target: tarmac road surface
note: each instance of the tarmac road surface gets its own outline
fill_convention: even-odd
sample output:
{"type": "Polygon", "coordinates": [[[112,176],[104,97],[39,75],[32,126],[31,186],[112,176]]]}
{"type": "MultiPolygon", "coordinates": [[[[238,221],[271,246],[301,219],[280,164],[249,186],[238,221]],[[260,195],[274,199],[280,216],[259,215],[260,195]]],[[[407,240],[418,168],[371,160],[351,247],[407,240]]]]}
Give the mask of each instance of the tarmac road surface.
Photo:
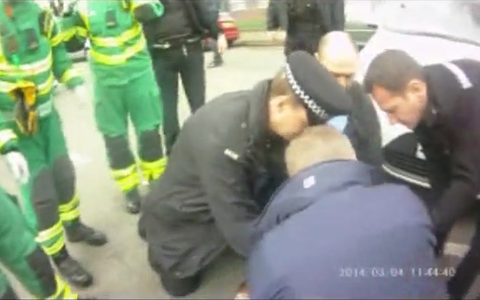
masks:
{"type": "MultiPolygon", "coordinates": [[[[64,129],[69,145],[71,157],[76,166],[78,186],[82,201],[83,218],[86,223],[106,232],[110,240],[109,244],[101,248],[93,248],[80,245],[71,245],[70,250],[78,260],[95,275],[95,285],[85,292],[96,296],[120,299],[168,299],[169,297],[162,289],[155,274],[148,268],[145,245],[137,235],[136,230],[137,217],[124,213],[122,197],[110,179],[105,157],[104,147],[100,136],[96,131],[91,106],[81,107],[70,92],[60,89],[56,102],[64,123],[64,129]]],[[[283,65],[283,52],[281,48],[234,48],[225,54],[225,66],[207,71],[208,100],[223,93],[243,89],[248,89],[258,81],[272,76],[283,65]]],[[[232,254],[227,254],[210,270],[201,290],[188,298],[231,299],[237,286],[241,283],[243,274],[242,262],[232,254]]],[[[472,221],[467,219],[456,228],[447,249],[447,254],[451,254],[446,260],[448,265],[454,264],[465,251],[472,228],[472,221]]],[[[1,184],[9,190],[15,191],[15,186],[11,180],[7,169],[3,163],[0,167],[1,184]]],[[[179,110],[183,121],[189,114],[186,99],[182,93],[179,110]]],[[[81,63],[76,66],[84,72],[87,84],[90,89],[92,78],[85,63],[81,63]]],[[[206,64],[211,59],[211,55],[207,54],[206,64]]],[[[135,143],[134,134],[130,140],[135,143]]]]}

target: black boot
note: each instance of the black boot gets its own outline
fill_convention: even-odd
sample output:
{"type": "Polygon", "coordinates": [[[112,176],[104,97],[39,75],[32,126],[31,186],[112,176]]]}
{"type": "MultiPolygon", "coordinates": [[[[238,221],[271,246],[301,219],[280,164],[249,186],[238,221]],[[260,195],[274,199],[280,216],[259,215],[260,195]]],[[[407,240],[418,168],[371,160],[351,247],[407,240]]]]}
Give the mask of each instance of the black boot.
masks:
{"type": "Polygon", "coordinates": [[[140,212],[141,204],[141,196],[138,190],[139,189],[134,189],[132,190],[126,194],[126,209],[128,213],[133,214],[137,214],[140,212]]]}
{"type": "Polygon", "coordinates": [[[10,285],[6,288],[8,289],[1,295],[0,294],[0,299],[3,300],[15,300],[19,299],[19,298],[15,292],[10,285]]]}
{"type": "Polygon", "coordinates": [[[65,230],[68,241],[74,243],[83,242],[89,245],[94,246],[102,246],[108,242],[107,238],[105,234],[88,226],[84,224],[79,220],[77,220],[68,226],[65,226],[65,230]]]}
{"type": "Polygon", "coordinates": [[[78,262],[70,256],[65,247],[59,252],[59,253],[52,258],[58,270],[62,277],[75,287],[84,288],[91,286],[93,282],[93,278],[91,274],[82,267],[79,262],[78,262]]]}

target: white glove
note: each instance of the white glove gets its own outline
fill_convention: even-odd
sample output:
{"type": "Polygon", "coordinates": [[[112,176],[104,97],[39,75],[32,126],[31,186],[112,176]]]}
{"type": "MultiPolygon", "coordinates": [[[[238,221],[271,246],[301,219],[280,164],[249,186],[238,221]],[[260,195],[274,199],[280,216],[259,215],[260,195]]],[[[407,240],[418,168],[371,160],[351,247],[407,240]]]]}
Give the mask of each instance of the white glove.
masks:
{"type": "Polygon", "coordinates": [[[224,34],[219,34],[219,35],[217,39],[217,45],[219,53],[224,53],[228,48],[228,43],[224,34]]]}
{"type": "Polygon", "coordinates": [[[28,183],[30,174],[29,173],[28,163],[27,162],[25,158],[21,153],[16,151],[13,151],[6,154],[5,155],[5,159],[6,159],[10,169],[15,179],[22,184],[24,184],[28,183]]]}
{"type": "Polygon", "coordinates": [[[75,97],[77,102],[80,107],[84,108],[88,107],[89,104],[90,94],[88,90],[84,85],[80,85],[80,86],[75,87],[72,91],[75,97]]]}

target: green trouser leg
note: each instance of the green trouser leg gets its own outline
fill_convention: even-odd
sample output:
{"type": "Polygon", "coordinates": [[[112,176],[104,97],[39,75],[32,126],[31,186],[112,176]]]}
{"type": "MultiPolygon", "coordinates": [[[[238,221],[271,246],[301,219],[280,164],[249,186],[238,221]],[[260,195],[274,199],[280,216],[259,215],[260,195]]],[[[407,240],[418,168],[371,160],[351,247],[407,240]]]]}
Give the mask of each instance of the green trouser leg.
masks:
{"type": "Polygon", "coordinates": [[[26,136],[19,133],[19,146],[28,163],[31,175],[30,182],[21,187],[22,204],[30,227],[35,228],[38,233],[37,238],[47,255],[54,257],[65,249],[65,238],[63,230],[63,224],[60,214],[67,217],[65,221],[71,221],[79,218],[78,201],[74,194],[74,172],[68,157],[64,138],[58,113],[54,110],[49,116],[39,120],[38,132],[32,136],[26,136]]]}
{"type": "MultiPolygon", "coordinates": [[[[48,257],[41,249],[35,240],[35,234],[27,226],[18,206],[14,203],[14,199],[8,199],[12,197],[0,189],[0,260],[4,266],[8,268],[13,274],[27,290],[30,294],[39,299],[76,299],[77,294],[73,293],[68,285],[56,275],[48,257]]],[[[0,271],[0,297],[6,293],[10,287],[7,277],[0,271]]],[[[12,295],[11,290],[5,299],[11,299],[12,295]]]]}
{"type": "MultiPolygon", "coordinates": [[[[32,231],[27,228],[23,217],[19,209],[4,191],[0,191],[0,260],[18,279],[27,289],[30,293],[40,298],[45,298],[55,293],[55,277],[47,256],[39,250],[32,231]]],[[[3,289],[8,287],[8,281],[6,286],[2,284],[3,289]]],[[[0,280],[4,283],[4,277],[0,280]]]]}
{"type": "Polygon", "coordinates": [[[140,76],[131,80],[128,84],[115,86],[104,86],[98,79],[95,83],[95,118],[98,130],[103,134],[112,176],[119,188],[127,195],[136,190],[140,181],[136,162],[128,141],[128,117],[131,119],[138,137],[142,172],[146,180],[158,178],[165,167],[165,160],[163,156],[163,149],[159,132],[159,128],[162,121],[163,113],[162,104],[158,101],[159,93],[152,70],[148,70],[140,76]]]}

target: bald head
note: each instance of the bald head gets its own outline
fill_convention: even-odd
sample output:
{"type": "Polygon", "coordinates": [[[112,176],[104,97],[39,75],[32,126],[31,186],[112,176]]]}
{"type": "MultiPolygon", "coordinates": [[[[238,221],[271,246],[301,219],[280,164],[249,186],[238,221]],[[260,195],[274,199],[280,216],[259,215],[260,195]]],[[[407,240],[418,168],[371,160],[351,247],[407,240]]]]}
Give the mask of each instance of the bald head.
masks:
{"type": "Polygon", "coordinates": [[[343,81],[350,81],[357,70],[359,62],[358,51],[355,44],[347,32],[339,31],[332,31],[327,34],[320,40],[318,50],[317,57],[322,64],[338,79],[340,84],[346,86],[348,82],[343,81]]]}

